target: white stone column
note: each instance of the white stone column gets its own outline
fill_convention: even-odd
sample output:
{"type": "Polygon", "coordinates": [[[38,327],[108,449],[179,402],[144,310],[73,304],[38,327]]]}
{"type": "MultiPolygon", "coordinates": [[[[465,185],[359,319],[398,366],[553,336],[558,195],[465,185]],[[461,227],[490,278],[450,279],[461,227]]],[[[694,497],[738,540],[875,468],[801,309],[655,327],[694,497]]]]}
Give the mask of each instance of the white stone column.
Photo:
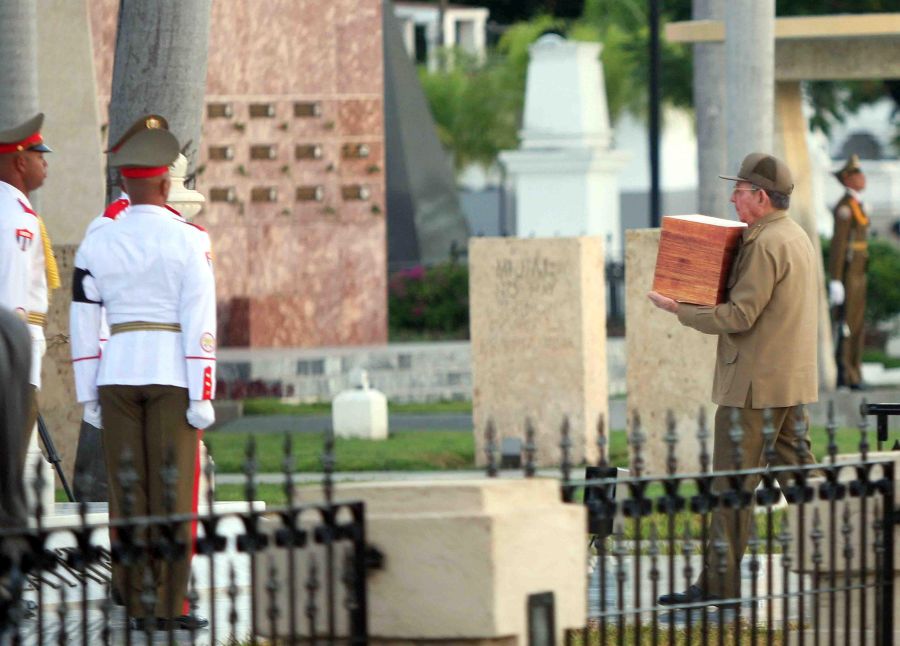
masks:
{"type": "MultiPolygon", "coordinates": [[[[726,155],[724,75],[724,48],[720,41],[693,44],[694,65],[693,80],[698,163],[698,212],[710,216],[724,215],[728,210],[727,183],[719,179],[718,175],[733,169],[726,168],[726,155]]],[[[722,20],[724,13],[724,0],[693,0],[693,20],[722,20]]]]}
{"type": "Polygon", "coordinates": [[[774,32],[775,0],[729,0],[725,4],[725,114],[727,146],[726,169],[728,173],[736,172],[744,156],[753,151],[773,152],[774,110],[774,32]]]}

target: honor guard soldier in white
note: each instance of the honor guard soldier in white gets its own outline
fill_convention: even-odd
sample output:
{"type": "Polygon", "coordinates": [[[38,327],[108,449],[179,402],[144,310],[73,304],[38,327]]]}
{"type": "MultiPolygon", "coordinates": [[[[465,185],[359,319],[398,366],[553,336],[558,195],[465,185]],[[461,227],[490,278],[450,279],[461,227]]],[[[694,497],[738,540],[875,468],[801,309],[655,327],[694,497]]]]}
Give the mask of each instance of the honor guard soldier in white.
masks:
{"type": "Polygon", "coordinates": [[[29,380],[33,387],[33,399],[27,421],[26,435],[30,435],[37,417],[36,391],[41,387],[41,362],[46,347],[44,333],[47,318],[49,290],[59,286],[59,276],[50,240],[43,222],[33,208],[28,195],[43,184],[47,174],[47,165],[43,154],[52,150],[44,144],[40,131],[44,118],[42,113],[15,127],[0,132],[0,304],[12,310],[28,323],[32,344],[32,359],[29,380]]]}
{"type": "MultiPolygon", "coordinates": [[[[137,516],[191,513],[198,430],[214,422],[212,403],[215,387],[215,290],[207,233],[165,208],[170,184],[168,168],[180,152],[177,140],[169,131],[158,128],[139,131],[110,156],[110,165],[119,169],[131,203],[124,219],[90,232],[76,253],[71,312],[71,339],[78,402],[86,403],[99,401],[103,428],[103,446],[109,479],[110,518],[122,518],[124,494],[117,476],[121,473],[125,454],[138,474],[132,493],[131,513],[137,516]],[[105,306],[111,335],[100,354],[100,309],[105,306]],[[179,475],[173,492],[161,479],[170,460],[179,475]],[[165,502],[169,492],[174,493],[174,505],[170,507],[165,502]]],[[[183,627],[194,618],[181,614],[189,577],[190,524],[180,523],[177,534],[184,548],[179,555],[162,560],[152,553],[139,564],[126,567],[115,561],[113,581],[131,617],[140,622],[156,620],[158,625],[183,627]],[[156,588],[155,616],[146,616],[142,597],[146,567],[156,588]]]]}
{"type": "MultiPolygon", "coordinates": [[[[85,239],[94,231],[125,216],[130,203],[128,195],[123,188],[118,198],[109,203],[107,207],[88,224],[84,235],[85,239]]],[[[149,129],[169,129],[168,122],[163,116],[156,114],[147,114],[136,120],[115,143],[113,143],[105,153],[112,154],[119,150],[129,139],[139,132],[149,129]]],[[[102,424],[100,417],[99,402],[85,404],[83,417],[84,421],[99,429],[102,424]]],[[[100,353],[109,336],[109,328],[106,316],[105,308],[101,308],[101,318],[99,335],[100,347],[100,353]]]]}

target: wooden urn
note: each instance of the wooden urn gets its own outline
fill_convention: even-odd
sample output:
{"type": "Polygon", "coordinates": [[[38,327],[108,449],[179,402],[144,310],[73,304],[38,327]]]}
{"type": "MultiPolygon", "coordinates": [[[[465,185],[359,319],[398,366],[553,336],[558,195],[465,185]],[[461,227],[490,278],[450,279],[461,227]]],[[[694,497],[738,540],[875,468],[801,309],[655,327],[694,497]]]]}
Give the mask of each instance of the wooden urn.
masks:
{"type": "Polygon", "coordinates": [[[701,215],[663,216],[661,234],[653,285],[653,290],[676,301],[693,304],[711,306],[721,303],[725,300],[726,283],[733,259],[740,243],[741,235],[747,224],[739,222],[701,215]]]}

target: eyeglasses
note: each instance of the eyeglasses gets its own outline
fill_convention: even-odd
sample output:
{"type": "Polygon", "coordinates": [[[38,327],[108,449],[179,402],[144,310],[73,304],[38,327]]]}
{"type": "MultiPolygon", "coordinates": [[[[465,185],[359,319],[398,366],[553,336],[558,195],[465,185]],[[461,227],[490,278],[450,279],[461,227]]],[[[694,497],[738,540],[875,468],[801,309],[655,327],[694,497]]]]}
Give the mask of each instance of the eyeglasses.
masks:
{"type": "Polygon", "coordinates": [[[733,190],[733,193],[740,191],[744,191],[755,192],[762,190],[758,187],[744,188],[735,187],[733,190]]]}

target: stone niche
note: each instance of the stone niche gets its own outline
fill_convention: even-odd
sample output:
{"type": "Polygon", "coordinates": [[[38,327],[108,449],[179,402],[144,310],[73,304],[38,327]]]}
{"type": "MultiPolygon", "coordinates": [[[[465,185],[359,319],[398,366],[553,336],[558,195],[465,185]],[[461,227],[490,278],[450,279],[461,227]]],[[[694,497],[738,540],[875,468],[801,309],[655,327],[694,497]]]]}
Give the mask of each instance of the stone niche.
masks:
{"type": "Polygon", "coordinates": [[[631,432],[633,411],[639,412],[646,443],[642,450],[646,473],[665,474],[668,447],[665,442],[667,411],[671,410],[675,417],[678,439],[676,454],[679,472],[699,471],[698,414],[701,408],[705,410],[710,437],[706,448],[712,455],[712,429],[715,407],[711,401],[712,384],[717,336],[704,334],[680,324],[676,316],[658,309],[649,301],[647,294],[652,288],[660,235],[659,228],[626,231],[626,331],[628,432],[631,432]]]}
{"type": "Polygon", "coordinates": [[[494,424],[498,447],[504,437],[524,438],[526,419],[530,419],[536,431],[536,464],[543,466],[560,465],[560,432],[564,419],[568,418],[572,445],[571,459],[575,464],[596,459],[596,425],[601,415],[608,420],[606,352],[606,319],[603,240],[598,237],[534,239],[482,238],[470,240],[470,307],[473,384],[473,412],[477,464],[485,464],[485,434],[489,420],[494,424]]]}
{"type": "MultiPolygon", "coordinates": [[[[533,595],[553,595],[554,643],[563,644],[566,630],[584,627],[587,608],[585,569],[586,515],[584,506],[562,503],[556,479],[501,480],[477,480],[339,484],[338,499],[365,502],[366,542],[384,554],[383,566],[368,573],[369,640],[379,644],[524,644],[528,642],[528,600],[533,595]]],[[[281,609],[273,629],[279,638],[289,633],[290,595],[286,579],[289,570],[288,552],[270,540],[269,547],[256,558],[257,581],[268,581],[273,571],[278,580],[274,599],[265,585],[256,586],[257,623],[265,637],[272,637],[273,625],[265,611],[274,604],[281,609]]],[[[307,635],[305,586],[310,561],[314,558],[323,572],[326,561],[325,547],[318,543],[294,554],[294,578],[298,637],[307,635]]],[[[316,488],[299,488],[296,494],[298,503],[321,503],[321,492],[316,488]]],[[[336,617],[338,634],[347,634],[346,613],[339,610],[336,617]]],[[[281,521],[266,519],[261,522],[263,532],[275,532],[281,521]]],[[[325,603],[318,603],[317,625],[325,626],[325,603]]],[[[312,522],[313,514],[303,514],[300,522],[312,522]]],[[[343,554],[344,543],[335,553],[343,554]]],[[[343,599],[341,587],[336,598],[343,599]]]]}

